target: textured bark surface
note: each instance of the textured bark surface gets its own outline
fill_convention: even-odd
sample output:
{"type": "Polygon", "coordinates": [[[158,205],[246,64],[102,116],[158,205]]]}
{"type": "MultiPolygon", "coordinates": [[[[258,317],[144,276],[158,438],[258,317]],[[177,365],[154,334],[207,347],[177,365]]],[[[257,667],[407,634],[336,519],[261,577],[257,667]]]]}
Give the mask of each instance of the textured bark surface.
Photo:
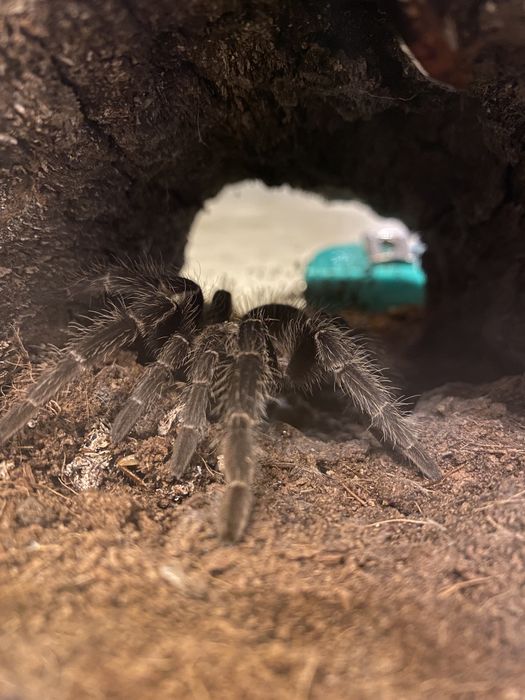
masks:
{"type": "MultiPolygon", "coordinates": [[[[459,43],[473,77],[464,91],[454,91],[425,79],[400,49],[389,6],[370,1],[329,3],[267,0],[188,0],[179,3],[163,0],[6,1],[0,4],[0,220],[2,321],[22,323],[28,342],[56,337],[44,327],[64,319],[64,302],[42,297],[42,291],[57,292],[66,276],[93,257],[140,250],[180,258],[194,213],[226,183],[248,177],[362,199],[382,213],[398,216],[423,232],[430,249],[425,262],[430,276],[427,348],[450,365],[458,347],[477,358],[462,371],[465,378],[523,369],[525,353],[524,310],[525,240],[521,234],[523,218],[525,99],[525,24],[519,0],[495,4],[477,0],[434,3],[457,26],[459,43]]],[[[450,366],[439,377],[459,371],[450,366]]]]}

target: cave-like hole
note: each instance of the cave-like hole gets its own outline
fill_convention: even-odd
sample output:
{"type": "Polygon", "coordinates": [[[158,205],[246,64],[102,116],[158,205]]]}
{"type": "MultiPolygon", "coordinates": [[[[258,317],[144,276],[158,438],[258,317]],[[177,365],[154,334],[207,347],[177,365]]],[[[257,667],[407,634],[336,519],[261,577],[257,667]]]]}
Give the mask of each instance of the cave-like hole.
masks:
{"type": "MultiPolygon", "coordinates": [[[[359,245],[366,251],[364,235],[368,232],[380,230],[388,221],[395,226],[397,222],[384,219],[363,203],[355,201],[328,200],[319,195],[285,186],[271,189],[258,181],[244,181],[224,188],[215,198],[208,201],[194,222],[186,251],[185,274],[196,279],[208,290],[220,287],[229,288],[241,309],[271,300],[295,304],[302,301],[306,288],[306,275],[309,264],[319,253],[332,248],[359,245]]],[[[421,297],[418,304],[397,306],[388,309],[362,308],[343,295],[337,312],[344,316],[350,326],[369,339],[382,367],[388,367],[390,376],[405,395],[415,393],[417,388],[413,381],[413,367],[405,360],[409,349],[418,338],[423,313],[421,297]]],[[[378,252],[390,255],[396,246],[387,238],[378,242],[378,252]]]]}
{"type": "MultiPolygon", "coordinates": [[[[256,300],[258,294],[275,297],[282,301],[296,300],[304,293],[306,267],[316,253],[330,247],[347,245],[358,242],[366,232],[377,230],[385,220],[364,204],[356,201],[328,200],[319,195],[285,186],[271,189],[259,181],[244,181],[224,188],[215,198],[208,200],[194,222],[186,251],[185,272],[206,285],[226,287],[236,295],[247,296],[256,300]]],[[[384,240],[380,242],[381,250],[388,252],[394,247],[392,241],[384,240]]]]}

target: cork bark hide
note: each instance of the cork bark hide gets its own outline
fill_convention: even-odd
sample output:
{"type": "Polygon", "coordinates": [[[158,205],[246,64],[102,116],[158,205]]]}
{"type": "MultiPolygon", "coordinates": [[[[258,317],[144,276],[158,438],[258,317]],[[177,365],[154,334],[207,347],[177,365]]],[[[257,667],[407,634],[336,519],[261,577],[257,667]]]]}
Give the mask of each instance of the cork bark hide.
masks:
{"type": "Polygon", "coordinates": [[[248,0],[4,0],[0,4],[0,284],[2,325],[21,324],[28,344],[54,339],[68,311],[60,290],[66,278],[92,258],[142,251],[181,261],[191,221],[203,202],[228,182],[257,177],[272,185],[283,183],[327,194],[362,199],[382,214],[397,216],[423,233],[428,248],[425,263],[429,276],[428,319],[419,357],[431,356],[443,379],[458,376],[473,379],[525,369],[525,238],[524,234],[525,26],[521,0],[497,3],[474,0],[433,0],[432,7],[455,27],[460,51],[473,75],[459,91],[426,79],[400,48],[392,3],[362,1],[248,0]]]}

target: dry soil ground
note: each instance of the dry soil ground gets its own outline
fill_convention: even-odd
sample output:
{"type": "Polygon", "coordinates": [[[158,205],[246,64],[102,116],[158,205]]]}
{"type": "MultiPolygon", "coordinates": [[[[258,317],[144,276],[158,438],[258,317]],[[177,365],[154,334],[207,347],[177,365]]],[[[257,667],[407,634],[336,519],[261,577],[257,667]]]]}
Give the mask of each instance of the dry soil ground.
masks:
{"type": "MultiPolygon", "coordinates": [[[[449,385],[422,396],[415,414],[425,446],[434,453],[445,475],[441,483],[430,484],[382,452],[340,412],[303,411],[296,428],[273,419],[262,432],[256,512],[243,542],[234,547],[220,545],[214,533],[214,516],[222,479],[211,451],[203,444],[188,480],[170,485],[162,476],[172,438],[156,434],[157,422],[167,404],[118,449],[109,448],[103,420],[109,420],[141,370],[130,353],[122,353],[117,362],[89,375],[54,402],[0,454],[0,700],[142,700],[146,698],[340,700],[354,698],[501,698],[515,700],[525,697],[525,380],[518,376],[484,386],[449,385]]],[[[19,385],[30,378],[28,368],[20,374],[19,385]]]]}

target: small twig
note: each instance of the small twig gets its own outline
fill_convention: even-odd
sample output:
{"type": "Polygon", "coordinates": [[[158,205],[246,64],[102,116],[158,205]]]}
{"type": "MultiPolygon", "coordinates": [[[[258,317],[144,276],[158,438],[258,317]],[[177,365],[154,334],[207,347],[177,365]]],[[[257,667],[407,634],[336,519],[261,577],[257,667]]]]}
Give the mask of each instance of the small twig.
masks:
{"type": "Polygon", "coordinates": [[[503,525],[497,521],[489,515],[487,515],[486,518],[489,523],[497,530],[501,531],[509,536],[517,538],[521,541],[525,541],[525,536],[518,532],[513,531],[503,525]]]}
{"type": "Polygon", "coordinates": [[[504,446],[499,448],[485,444],[479,443],[474,445],[470,444],[463,445],[468,449],[473,449],[477,452],[481,449],[487,452],[491,452],[495,454],[500,454],[505,452],[523,454],[525,457],[525,447],[521,448],[516,448],[504,446]]]}
{"type": "Polygon", "coordinates": [[[404,523],[420,525],[431,525],[437,527],[442,530],[446,532],[446,527],[440,523],[434,520],[430,519],[423,519],[425,520],[406,518],[393,518],[389,519],[378,521],[364,525],[362,527],[367,528],[377,527],[383,524],[396,523],[404,523]]]}
{"type": "Polygon", "coordinates": [[[43,489],[44,488],[52,493],[57,496],[69,502],[70,498],[70,497],[57,491],[51,487],[47,485],[43,485],[43,489]]]}
{"type": "Polygon", "coordinates": [[[309,700],[317,671],[319,667],[319,657],[312,655],[307,661],[300,675],[297,692],[296,696],[297,700],[309,700]]]}
{"type": "Polygon", "coordinates": [[[148,488],[144,480],[143,480],[126,467],[117,461],[116,464],[117,468],[123,472],[136,483],[144,488],[148,488]]]}
{"type": "Polygon", "coordinates": [[[522,490],[505,499],[498,500],[492,501],[484,505],[474,509],[474,512],[479,512],[498,505],[504,505],[509,503],[516,502],[515,499],[517,499],[524,495],[525,495],[525,490],[522,490]]]}
{"type": "Polygon", "coordinates": [[[77,497],[78,493],[75,489],[65,482],[61,476],[57,476],[58,479],[62,485],[63,486],[73,494],[77,497]]]}
{"type": "Polygon", "coordinates": [[[210,467],[205,457],[200,454],[198,454],[199,459],[203,462],[205,470],[209,473],[209,475],[215,478],[217,476],[217,472],[210,467]]]}
{"type": "Polygon", "coordinates": [[[484,602],[480,605],[478,610],[480,611],[486,607],[487,607],[494,601],[503,597],[507,596],[513,592],[512,589],[507,589],[503,591],[488,597],[484,602]]]}
{"type": "Polygon", "coordinates": [[[49,412],[54,416],[59,416],[62,411],[60,404],[59,404],[56,400],[52,399],[47,403],[46,407],[49,412]]]}
{"type": "Polygon", "coordinates": [[[24,463],[22,466],[22,471],[25,477],[28,481],[33,486],[37,485],[37,482],[31,467],[28,463],[24,463]]]}
{"type": "Polygon", "coordinates": [[[330,479],[334,481],[353,498],[357,501],[363,506],[367,507],[369,504],[362,498],[345,484],[335,477],[331,475],[326,475],[330,479]]]}
{"type": "Polygon", "coordinates": [[[497,577],[493,576],[483,576],[457,582],[445,588],[438,592],[438,597],[442,598],[446,598],[450,596],[454,592],[468,588],[472,586],[475,586],[490,580],[497,577]]]}
{"type": "Polygon", "coordinates": [[[33,381],[32,369],[30,357],[28,352],[23,342],[20,333],[20,329],[18,325],[14,325],[12,331],[14,339],[14,343],[17,347],[20,354],[25,358],[25,364],[29,369],[31,381],[33,381]]]}
{"type": "Polygon", "coordinates": [[[442,484],[444,481],[457,472],[465,468],[468,462],[464,462],[454,469],[444,474],[443,477],[439,483],[442,484]]]}

